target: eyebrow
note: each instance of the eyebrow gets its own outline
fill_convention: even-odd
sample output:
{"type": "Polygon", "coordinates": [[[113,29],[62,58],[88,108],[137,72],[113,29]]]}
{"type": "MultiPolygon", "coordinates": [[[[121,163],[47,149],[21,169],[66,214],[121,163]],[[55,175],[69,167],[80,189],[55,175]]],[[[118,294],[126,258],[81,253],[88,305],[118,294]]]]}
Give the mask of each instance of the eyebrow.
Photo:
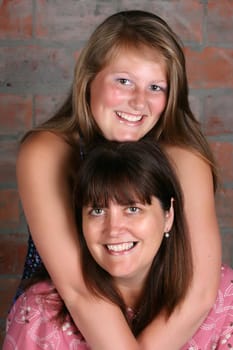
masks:
{"type": "MultiPolygon", "coordinates": [[[[134,74],[126,71],[118,71],[116,70],[111,73],[110,74],[112,75],[117,74],[121,75],[119,74],[124,74],[132,76],[135,78],[137,78],[134,74]]],[[[156,80],[152,80],[151,83],[163,83],[167,84],[167,80],[161,79],[154,79],[156,80]]]]}

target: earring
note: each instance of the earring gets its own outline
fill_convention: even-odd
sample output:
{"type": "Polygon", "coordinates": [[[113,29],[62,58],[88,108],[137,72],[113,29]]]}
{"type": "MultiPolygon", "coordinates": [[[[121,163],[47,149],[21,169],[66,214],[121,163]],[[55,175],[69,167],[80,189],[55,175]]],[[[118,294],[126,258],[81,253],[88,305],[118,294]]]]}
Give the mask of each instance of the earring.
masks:
{"type": "Polygon", "coordinates": [[[164,236],[166,237],[164,238],[169,238],[170,237],[170,233],[169,232],[165,232],[164,236]]]}

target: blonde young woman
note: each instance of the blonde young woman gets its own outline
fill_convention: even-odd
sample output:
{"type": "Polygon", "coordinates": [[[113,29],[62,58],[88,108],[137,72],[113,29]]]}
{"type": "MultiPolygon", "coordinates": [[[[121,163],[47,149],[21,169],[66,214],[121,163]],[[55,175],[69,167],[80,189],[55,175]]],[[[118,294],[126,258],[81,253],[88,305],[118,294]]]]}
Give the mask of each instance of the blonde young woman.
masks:
{"type": "Polygon", "coordinates": [[[24,277],[29,277],[33,271],[33,266],[39,266],[43,262],[74,321],[93,350],[158,349],[178,349],[194,334],[212,306],[216,297],[220,274],[221,248],[219,231],[216,218],[214,194],[216,179],[214,161],[208,145],[201,132],[199,124],[191,112],[188,101],[188,89],[184,56],[180,42],[176,35],[162,19],[154,14],[141,11],[127,11],[111,15],[95,30],[81,53],[76,66],[72,91],[65,104],[51,120],[26,135],[21,145],[17,163],[18,188],[32,239],[29,248],[24,277]],[[163,147],[176,169],[184,194],[184,207],[191,243],[194,271],[191,285],[181,305],[174,309],[168,321],[162,312],[135,338],[129,328],[120,309],[109,302],[93,297],[86,287],[81,270],[80,249],[73,211],[71,206],[72,176],[82,160],[82,154],[85,147],[100,137],[117,141],[135,141],[149,134],[163,147]]]}

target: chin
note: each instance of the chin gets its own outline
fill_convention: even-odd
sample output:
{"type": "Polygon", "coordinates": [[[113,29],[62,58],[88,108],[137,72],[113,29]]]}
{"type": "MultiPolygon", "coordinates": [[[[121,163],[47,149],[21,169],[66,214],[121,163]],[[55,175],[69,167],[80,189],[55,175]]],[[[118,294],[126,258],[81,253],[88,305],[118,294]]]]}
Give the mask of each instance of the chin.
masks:
{"type": "Polygon", "coordinates": [[[114,138],[115,141],[122,142],[132,141],[132,142],[140,140],[144,135],[131,135],[127,134],[129,135],[121,135],[117,137],[114,138]]]}

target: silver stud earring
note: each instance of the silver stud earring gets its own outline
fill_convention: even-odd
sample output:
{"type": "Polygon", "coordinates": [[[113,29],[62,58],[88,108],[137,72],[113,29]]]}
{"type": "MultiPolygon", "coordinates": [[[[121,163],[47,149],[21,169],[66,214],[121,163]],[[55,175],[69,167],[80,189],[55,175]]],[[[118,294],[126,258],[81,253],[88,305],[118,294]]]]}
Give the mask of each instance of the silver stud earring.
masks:
{"type": "Polygon", "coordinates": [[[169,232],[165,232],[164,236],[166,237],[164,238],[169,238],[170,237],[170,233],[169,232]]]}

